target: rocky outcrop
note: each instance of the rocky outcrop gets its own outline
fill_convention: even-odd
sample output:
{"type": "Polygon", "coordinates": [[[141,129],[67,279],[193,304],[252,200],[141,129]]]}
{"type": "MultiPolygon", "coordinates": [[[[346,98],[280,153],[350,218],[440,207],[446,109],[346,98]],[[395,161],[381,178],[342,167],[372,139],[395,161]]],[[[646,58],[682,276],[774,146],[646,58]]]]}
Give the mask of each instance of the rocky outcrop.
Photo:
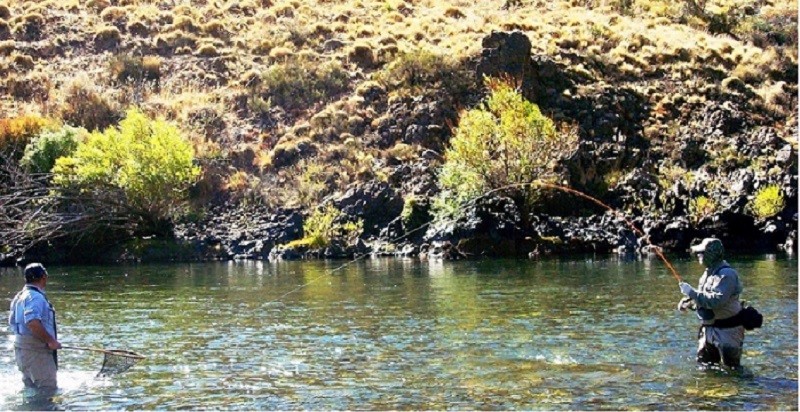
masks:
{"type": "Polygon", "coordinates": [[[332,204],[351,220],[362,219],[365,236],[377,235],[383,227],[399,215],[403,208],[403,199],[397,192],[387,184],[382,182],[372,182],[354,187],[338,198],[333,199],[332,204]]]}

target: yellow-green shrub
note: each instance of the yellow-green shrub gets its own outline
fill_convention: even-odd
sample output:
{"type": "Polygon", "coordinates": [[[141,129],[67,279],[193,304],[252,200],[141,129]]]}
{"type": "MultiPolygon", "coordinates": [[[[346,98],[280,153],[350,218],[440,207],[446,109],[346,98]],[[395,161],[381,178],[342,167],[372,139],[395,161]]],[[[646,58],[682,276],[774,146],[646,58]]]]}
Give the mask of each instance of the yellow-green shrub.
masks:
{"type": "Polygon", "coordinates": [[[524,210],[533,206],[533,188],[526,184],[539,180],[550,180],[556,177],[556,163],[573,152],[577,147],[577,136],[574,130],[558,131],[553,121],[542,114],[537,105],[528,101],[510,85],[501,81],[491,80],[487,82],[491,93],[482,105],[463,114],[451,140],[451,146],[445,153],[446,161],[440,172],[439,179],[443,191],[435,203],[437,214],[457,214],[459,205],[488,191],[511,186],[504,191],[524,210]]]}
{"type": "Polygon", "coordinates": [[[715,201],[705,196],[699,196],[693,199],[690,199],[688,207],[689,218],[690,218],[692,222],[696,223],[704,218],[712,216],[713,214],[717,212],[718,207],[715,201]]]}
{"type": "Polygon", "coordinates": [[[457,94],[462,92],[469,87],[472,76],[466,73],[456,60],[448,56],[436,54],[421,48],[412,52],[398,54],[392,62],[388,64],[378,76],[379,81],[389,89],[403,89],[415,92],[425,88],[444,87],[452,93],[457,94]]]}
{"type": "Polygon", "coordinates": [[[287,110],[300,109],[306,108],[315,103],[328,100],[346,90],[349,82],[348,74],[338,62],[320,63],[297,58],[293,58],[284,63],[270,66],[262,75],[262,81],[258,88],[263,97],[269,99],[272,104],[278,105],[287,110]]]}
{"type": "Polygon", "coordinates": [[[161,223],[169,219],[186,197],[187,190],[194,182],[199,174],[199,168],[193,164],[194,155],[192,147],[175,126],[161,119],[152,120],[138,110],[132,108],[120,123],[118,128],[109,128],[102,132],[94,132],[80,143],[72,156],[57,159],[53,171],[55,184],[66,189],[76,189],[85,195],[113,190],[120,192],[123,199],[115,199],[121,204],[121,208],[134,220],[142,219],[140,229],[149,229],[148,225],[161,223]]]}
{"type": "Polygon", "coordinates": [[[341,223],[337,221],[342,217],[342,212],[330,204],[327,207],[315,210],[307,217],[304,223],[304,238],[297,242],[307,245],[312,248],[324,248],[331,244],[334,239],[341,239],[348,243],[352,243],[356,240],[363,230],[363,221],[349,222],[341,223]]]}
{"type": "Polygon", "coordinates": [[[755,196],[748,204],[748,209],[757,219],[765,219],[776,215],[782,211],[785,205],[785,200],[780,188],[776,185],[768,185],[758,190],[755,196]]]}

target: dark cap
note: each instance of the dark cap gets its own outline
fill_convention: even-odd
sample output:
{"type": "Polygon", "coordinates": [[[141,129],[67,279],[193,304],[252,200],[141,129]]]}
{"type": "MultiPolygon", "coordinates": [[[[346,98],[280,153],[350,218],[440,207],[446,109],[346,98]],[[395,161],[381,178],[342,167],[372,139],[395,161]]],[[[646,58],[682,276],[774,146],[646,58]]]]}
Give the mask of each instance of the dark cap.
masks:
{"type": "Polygon", "coordinates": [[[26,266],[24,270],[24,274],[26,283],[34,282],[46,276],[47,276],[47,272],[43,265],[39,263],[31,263],[26,266]]]}

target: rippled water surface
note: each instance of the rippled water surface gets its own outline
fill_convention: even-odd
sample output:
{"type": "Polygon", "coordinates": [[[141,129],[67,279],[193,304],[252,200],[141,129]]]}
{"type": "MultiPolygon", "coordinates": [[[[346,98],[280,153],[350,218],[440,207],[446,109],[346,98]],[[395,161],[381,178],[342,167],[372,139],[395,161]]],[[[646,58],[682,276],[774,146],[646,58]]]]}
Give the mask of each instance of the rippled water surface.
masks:
{"type": "MultiPolygon", "coordinates": [[[[60,350],[59,395],[54,399],[60,408],[85,410],[130,409],[549,409],[739,409],[798,410],[797,260],[762,256],[730,261],[743,277],[746,298],[766,316],[764,328],[747,334],[743,361],[747,371],[739,375],[697,370],[694,361],[696,321],[692,314],[681,314],[674,309],[680,295],[674,279],[658,260],[624,261],[603,258],[565,260],[441,262],[371,259],[331,272],[344,262],[261,262],[111,267],[52,267],[48,295],[57,308],[62,344],[135,350],[149,357],[131,370],[109,379],[94,379],[103,358],[92,352],[60,350]]],[[[14,364],[10,335],[6,333],[0,368],[0,410],[25,408],[20,378],[14,364]]],[[[4,269],[0,274],[0,291],[6,306],[23,282],[19,271],[4,269]]],[[[690,283],[696,283],[702,268],[695,262],[677,259],[673,264],[690,283]]]]}

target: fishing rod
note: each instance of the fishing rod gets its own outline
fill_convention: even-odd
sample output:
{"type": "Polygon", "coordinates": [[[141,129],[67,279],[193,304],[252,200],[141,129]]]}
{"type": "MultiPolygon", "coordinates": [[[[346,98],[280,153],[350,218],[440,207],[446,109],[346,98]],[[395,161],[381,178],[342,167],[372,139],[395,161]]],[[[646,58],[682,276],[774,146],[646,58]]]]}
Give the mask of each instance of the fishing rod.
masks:
{"type": "Polygon", "coordinates": [[[617,210],[609,206],[598,199],[577,190],[568,187],[546,182],[539,180],[531,182],[510,184],[490,191],[481,196],[485,196],[491,193],[515,187],[528,186],[538,186],[550,189],[559,190],[582,198],[590,201],[595,204],[600,206],[613,213],[619,218],[623,220],[639,237],[644,239],[654,252],[663,262],[669,270],[672,275],[679,283],[683,282],[682,277],[678,274],[676,270],[663,253],[660,247],[650,242],[647,236],[639,229],[623,214],[617,210]]]}
{"type": "Polygon", "coordinates": [[[107,349],[90,347],[76,346],[62,345],[61,348],[66,349],[95,352],[109,355],[127,357],[127,358],[144,359],[147,357],[132,351],[116,349],[107,349]]]}
{"type": "Polygon", "coordinates": [[[598,205],[605,208],[618,216],[638,235],[645,240],[657,256],[662,260],[673,276],[680,284],[683,280],[674,267],[668,260],[659,246],[653,244],[649,241],[648,237],[621,213],[595,198],[586,194],[571,188],[544,182],[539,182],[538,185],[548,188],[560,190],[583,198],[589,200],[598,205]]]}

